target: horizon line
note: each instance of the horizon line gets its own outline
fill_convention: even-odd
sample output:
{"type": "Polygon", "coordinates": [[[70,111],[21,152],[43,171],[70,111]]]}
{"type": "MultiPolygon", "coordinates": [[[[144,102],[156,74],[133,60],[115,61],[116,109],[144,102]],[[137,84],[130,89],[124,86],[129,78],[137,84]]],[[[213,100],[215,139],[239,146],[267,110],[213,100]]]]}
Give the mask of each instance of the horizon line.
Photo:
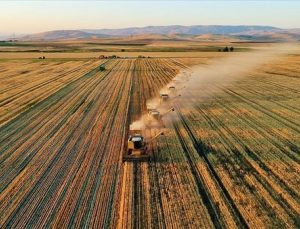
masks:
{"type": "Polygon", "coordinates": [[[285,30],[286,29],[300,29],[300,27],[288,27],[290,28],[284,27],[278,27],[278,26],[263,24],[265,25],[253,24],[205,24],[194,24],[190,25],[176,24],[169,24],[167,25],[153,25],[137,26],[133,26],[114,28],[107,28],[109,27],[101,28],[82,28],[74,29],[76,28],[64,29],[56,29],[46,30],[37,32],[21,33],[15,32],[5,33],[1,33],[0,31],[0,35],[7,35],[11,34],[20,35],[25,35],[43,33],[55,31],[74,31],[93,30],[114,30],[131,29],[138,28],[157,27],[161,27],[180,26],[184,27],[203,26],[229,26],[236,27],[240,26],[249,27],[253,26],[260,27],[273,27],[273,28],[285,30]]]}

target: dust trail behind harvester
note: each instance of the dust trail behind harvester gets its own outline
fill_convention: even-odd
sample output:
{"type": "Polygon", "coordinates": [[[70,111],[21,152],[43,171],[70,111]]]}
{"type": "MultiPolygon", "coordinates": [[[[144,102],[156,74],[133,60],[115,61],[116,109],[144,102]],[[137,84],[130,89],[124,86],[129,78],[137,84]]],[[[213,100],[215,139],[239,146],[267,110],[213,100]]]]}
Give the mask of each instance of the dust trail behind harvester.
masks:
{"type": "Polygon", "coordinates": [[[300,45],[292,44],[282,44],[280,45],[273,45],[267,48],[256,51],[253,51],[245,53],[227,53],[225,57],[211,61],[206,65],[196,66],[191,68],[190,76],[186,80],[186,73],[180,73],[174,78],[176,87],[181,87],[182,89],[176,93],[181,93],[181,97],[173,101],[176,105],[184,108],[188,106],[192,106],[195,102],[203,101],[213,95],[217,95],[222,89],[221,88],[227,87],[237,82],[243,78],[252,73],[260,67],[266,64],[273,63],[275,64],[277,60],[288,54],[297,52],[298,54],[300,45]],[[207,88],[209,88],[209,95],[207,95],[207,88]]]}
{"type": "MultiPolygon", "coordinates": [[[[227,87],[237,82],[244,77],[252,73],[258,68],[265,64],[275,62],[283,56],[290,53],[298,52],[299,54],[300,46],[296,44],[281,44],[279,45],[272,45],[267,48],[261,48],[260,50],[247,52],[232,52],[226,53],[226,56],[209,62],[206,64],[193,67],[188,71],[184,70],[176,76],[168,86],[161,88],[160,93],[169,93],[172,98],[168,101],[161,103],[159,98],[154,98],[147,101],[147,106],[153,107],[163,112],[174,105],[182,108],[186,108],[194,103],[207,99],[211,96],[219,93],[222,88],[227,87]],[[167,89],[170,85],[175,86],[176,90],[172,93],[167,89]],[[209,86],[210,95],[207,95],[206,90],[209,86]],[[172,97],[178,97],[173,100],[172,97]]],[[[145,128],[144,120],[145,116],[132,124],[142,127],[140,128],[145,128]]],[[[169,115],[163,118],[168,122],[175,119],[176,115],[169,115]]]]}
{"type": "Polygon", "coordinates": [[[144,114],[140,119],[135,121],[130,124],[131,129],[140,129],[142,130],[146,128],[146,125],[144,119],[145,121],[144,114]]]}

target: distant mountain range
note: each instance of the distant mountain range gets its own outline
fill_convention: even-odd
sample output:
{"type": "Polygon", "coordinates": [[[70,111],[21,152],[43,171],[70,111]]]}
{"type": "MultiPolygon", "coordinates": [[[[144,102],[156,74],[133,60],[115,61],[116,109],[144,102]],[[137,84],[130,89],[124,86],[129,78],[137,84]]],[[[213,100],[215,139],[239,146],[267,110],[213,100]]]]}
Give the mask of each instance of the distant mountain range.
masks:
{"type": "Polygon", "coordinates": [[[33,41],[40,40],[55,40],[74,39],[95,38],[111,37],[107,35],[96,34],[90,33],[92,32],[87,32],[79,30],[54,30],[56,31],[51,31],[40,33],[31,34],[18,38],[21,40],[35,40],[33,41]]]}
{"type": "Polygon", "coordinates": [[[135,27],[120,29],[99,29],[91,30],[87,29],[81,30],[89,33],[100,34],[104,34],[114,36],[126,36],[142,34],[184,34],[191,35],[212,34],[220,34],[225,35],[243,33],[253,31],[257,32],[272,31],[279,31],[280,29],[275,27],[267,26],[232,26],[210,25],[206,26],[200,25],[190,26],[172,25],[170,26],[155,26],[139,27],[135,27]]]}
{"type": "Polygon", "coordinates": [[[119,37],[126,37],[144,35],[148,34],[149,35],[163,35],[164,39],[172,38],[173,40],[175,35],[176,39],[192,39],[196,37],[201,37],[201,35],[207,34],[227,36],[232,36],[241,39],[267,39],[284,40],[288,39],[292,40],[294,39],[299,40],[300,36],[300,29],[283,29],[270,26],[238,26],[216,25],[210,25],[206,26],[202,25],[188,26],[172,25],[170,26],[156,26],[138,27],[134,27],[119,29],[92,29],[70,30],[58,30],[41,33],[31,34],[24,36],[18,38],[21,40],[52,40],[75,39],[100,38],[119,37]]]}

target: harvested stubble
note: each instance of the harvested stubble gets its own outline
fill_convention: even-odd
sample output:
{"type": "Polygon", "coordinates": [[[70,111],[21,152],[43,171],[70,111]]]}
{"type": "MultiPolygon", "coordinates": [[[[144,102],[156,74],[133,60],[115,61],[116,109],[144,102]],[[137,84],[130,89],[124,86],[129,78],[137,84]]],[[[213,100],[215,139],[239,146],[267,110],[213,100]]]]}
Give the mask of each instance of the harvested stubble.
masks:
{"type": "Polygon", "coordinates": [[[169,123],[167,135],[159,139],[157,143],[153,143],[151,150],[153,157],[151,162],[142,170],[143,164],[134,165],[139,169],[130,168],[124,183],[132,182],[131,190],[125,190],[124,196],[131,198],[130,205],[122,205],[120,213],[127,212],[126,218],[121,218],[119,224],[124,228],[128,226],[147,228],[155,227],[162,228],[210,228],[214,227],[223,228],[256,228],[277,227],[288,228],[299,227],[300,203],[299,180],[300,116],[299,103],[300,71],[296,57],[284,57],[278,62],[264,66],[237,82],[230,85],[223,86],[216,83],[204,89],[204,98],[198,97],[198,91],[188,91],[190,98],[173,104],[176,110],[175,121],[169,123]],[[150,214],[147,208],[150,197],[151,203],[151,209],[150,214]],[[203,130],[209,130],[209,134],[203,135],[203,130]],[[128,210],[132,205],[135,209],[128,210]],[[130,211],[132,217],[127,217],[130,211]]]}
{"type": "MultiPolygon", "coordinates": [[[[4,227],[21,227],[28,226],[40,228],[50,226],[58,227],[75,226],[105,227],[113,224],[118,213],[117,204],[119,197],[119,182],[121,162],[127,131],[130,101],[133,82],[140,78],[146,86],[157,85],[157,89],[177,74],[180,68],[175,65],[167,71],[160,70],[168,67],[166,59],[154,60],[110,60],[105,63],[107,71],[100,72],[98,68],[101,61],[68,61],[61,64],[53,62],[45,63],[23,63],[15,68],[16,73],[10,69],[10,65],[15,63],[6,62],[1,64],[3,85],[1,98],[11,110],[7,111],[1,105],[2,119],[0,142],[0,175],[1,179],[0,188],[0,225],[4,227]],[[134,76],[137,68],[143,69],[138,77],[134,76]],[[21,75],[19,71],[27,72],[21,75]]],[[[152,95],[146,94],[145,99],[152,95]]]]}
{"type": "MultiPolygon", "coordinates": [[[[298,56],[288,56],[277,63],[262,67],[238,82],[225,87],[216,83],[204,89],[205,99],[194,95],[195,91],[187,91],[192,96],[190,100],[179,99],[180,103],[176,103],[175,121],[167,121],[169,131],[148,148],[153,155],[150,163],[121,163],[129,124],[146,111],[146,100],[157,95],[161,89],[181,70],[189,71],[187,65],[206,62],[201,58],[190,62],[185,59],[160,58],[121,60],[110,60],[105,63],[107,71],[100,72],[97,67],[103,62],[99,61],[32,62],[25,61],[11,69],[8,62],[0,63],[0,78],[5,84],[0,99],[8,101],[6,109],[1,106],[0,165],[0,227],[70,227],[169,228],[212,228],[299,227],[300,198],[299,187],[299,171],[300,123],[299,96],[300,90],[298,56]]],[[[147,130],[147,135],[154,135],[159,129],[147,130]]]]}

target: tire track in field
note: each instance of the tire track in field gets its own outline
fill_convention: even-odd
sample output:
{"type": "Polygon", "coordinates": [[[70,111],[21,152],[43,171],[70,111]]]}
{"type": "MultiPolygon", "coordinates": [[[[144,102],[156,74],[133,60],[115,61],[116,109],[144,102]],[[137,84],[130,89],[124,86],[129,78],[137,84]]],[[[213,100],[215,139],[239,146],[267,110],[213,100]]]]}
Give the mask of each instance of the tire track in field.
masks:
{"type": "MultiPolygon", "coordinates": [[[[176,110],[181,122],[182,122],[184,128],[193,144],[194,148],[200,157],[202,158],[210,172],[216,181],[226,199],[227,204],[228,203],[233,214],[236,217],[237,223],[241,228],[249,228],[245,220],[235,204],[235,203],[228,192],[214,168],[205,154],[204,148],[202,146],[194,136],[191,130],[185,120],[184,116],[182,115],[178,106],[176,106],[176,110]]],[[[181,134],[177,124],[174,124],[177,135],[181,142],[182,147],[184,147],[187,157],[189,154],[187,150],[186,143],[184,143],[184,138],[181,134]]],[[[213,203],[212,202],[208,208],[210,211],[211,217],[215,219],[213,221],[216,227],[215,222],[218,220],[219,216],[213,203]]],[[[210,196],[208,190],[206,190],[206,196],[204,202],[210,202],[210,196]]],[[[205,187],[203,181],[198,181],[199,188],[205,187]]],[[[193,173],[194,177],[200,177],[197,175],[196,168],[193,169],[195,170],[193,173]]],[[[189,165],[194,163],[190,157],[189,160],[189,165]]],[[[203,194],[205,191],[201,189],[200,194],[203,194]]],[[[221,227],[221,224],[217,223],[217,227],[221,227]]],[[[201,178],[196,178],[199,179],[201,178]]]]}
{"type": "MultiPolygon", "coordinates": [[[[273,192],[273,190],[268,181],[263,178],[259,173],[251,164],[248,160],[237,148],[233,146],[233,142],[230,147],[234,149],[233,153],[234,152],[236,156],[241,155],[246,163],[238,163],[240,164],[247,165],[247,167],[251,168],[251,170],[258,172],[253,174],[256,178],[263,186],[268,192],[273,199],[277,201],[280,205],[286,212],[291,218],[294,222],[296,226],[297,224],[297,218],[295,217],[297,214],[293,207],[284,199],[278,194],[273,192]]],[[[275,174],[261,161],[257,155],[248,148],[244,146],[244,144],[235,136],[233,132],[228,129],[217,117],[211,114],[209,115],[212,117],[208,117],[208,115],[205,115],[208,120],[209,118],[211,123],[217,122],[216,123],[218,124],[214,124],[214,127],[218,129],[220,127],[219,126],[225,129],[243,149],[253,161],[257,162],[259,166],[271,175],[278,182],[282,185],[284,189],[291,193],[294,198],[296,198],[297,194],[280,178],[275,174]],[[214,121],[214,122],[210,119],[213,117],[214,121]]],[[[231,141],[226,138],[228,137],[223,136],[225,142],[229,142],[231,141]]]]}

